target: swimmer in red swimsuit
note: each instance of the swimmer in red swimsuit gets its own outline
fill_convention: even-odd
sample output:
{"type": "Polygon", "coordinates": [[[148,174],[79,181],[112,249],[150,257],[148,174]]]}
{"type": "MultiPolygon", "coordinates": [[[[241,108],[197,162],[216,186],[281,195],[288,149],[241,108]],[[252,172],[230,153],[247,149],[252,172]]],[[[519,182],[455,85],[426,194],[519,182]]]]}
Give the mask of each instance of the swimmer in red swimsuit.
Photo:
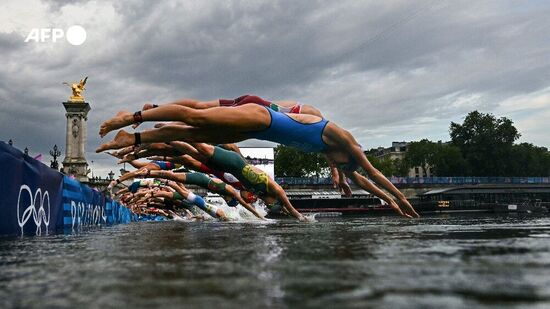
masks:
{"type": "MultiPolygon", "coordinates": [[[[321,117],[323,116],[318,109],[310,105],[303,104],[293,101],[282,101],[270,102],[258,96],[252,95],[244,95],[234,99],[220,99],[209,101],[200,101],[186,98],[167,104],[173,104],[198,109],[203,109],[217,107],[235,107],[247,104],[258,104],[284,113],[288,113],[301,114],[299,113],[309,114],[321,117]]],[[[158,105],[147,103],[143,107],[143,111],[153,108],[158,107],[158,105]]]]}

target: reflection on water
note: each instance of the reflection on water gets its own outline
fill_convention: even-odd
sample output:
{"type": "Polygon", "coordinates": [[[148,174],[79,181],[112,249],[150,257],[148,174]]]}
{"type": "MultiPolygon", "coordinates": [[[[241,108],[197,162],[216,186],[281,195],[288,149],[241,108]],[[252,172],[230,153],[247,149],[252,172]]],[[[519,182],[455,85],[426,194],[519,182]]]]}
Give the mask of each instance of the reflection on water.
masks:
{"type": "Polygon", "coordinates": [[[416,220],[405,220],[394,217],[370,218],[330,218],[307,224],[286,220],[268,224],[222,223],[144,222],[86,231],[79,234],[16,238],[0,238],[0,307],[148,307],[152,306],[221,307],[375,307],[384,308],[407,307],[425,308],[516,307],[550,307],[550,217],[490,216],[454,216],[426,217],[416,220]]]}

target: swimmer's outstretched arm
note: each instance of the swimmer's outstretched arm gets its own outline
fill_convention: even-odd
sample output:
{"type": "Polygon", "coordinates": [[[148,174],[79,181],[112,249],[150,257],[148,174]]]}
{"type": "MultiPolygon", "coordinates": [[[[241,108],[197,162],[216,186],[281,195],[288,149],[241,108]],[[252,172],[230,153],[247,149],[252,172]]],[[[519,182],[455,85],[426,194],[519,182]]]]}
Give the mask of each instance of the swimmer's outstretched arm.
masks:
{"type": "Polygon", "coordinates": [[[120,159],[126,155],[127,154],[135,151],[134,147],[132,146],[128,146],[130,147],[126,147],[119,150],[118,151],[108,152],[108,154],[112,156],[120,159]]]}
{"type": "MultiPolygon", "coordinates": [[[[136,160],[140,158],[152,156],[167,156],[180,155],[180,153],[171,146],[164,143],[152,143],[148,144],[144,144],[139,146],[138,148],[119,157],[122,159],[118,162],[119,164],[136,160]]],[[[134,147],[126,147],[130,148],[134,149],[134,147]]],[[[159,160],[165,161],[167,160],[160,159],[159,160]]]]}
{"type": "Polygon", "coordinates": [[[171,180],[180,183],[185,183],[185,174],[181,173],[175,173],[170,171],[158,170],[151,170],[147,171],[147,170],[143,171],[142,169],[136,176],[147,177],[161,178],[171,180]]]}
{"type": "Polygon", "coordinates": [[[194,146],[196,145],[200,145],[203,143],[188,144],[190,143],[179,141],[173,141],[169,143],[175,149],[181,153],[201,162],[205,162],[209,159],[194,146]]]}
{"type": "Polygon", "coordinates": [[[267,220],[262,216],[261,216],[253,206],[245,201],[244,200],[239,193],[235,190],[233,186],[227,184],[225,188],[228,193],[229,193],[244,207],[258,218],[262,220],[267,220]]]}
{"type": "Polygon", "coordinates": [[[405,214],[400,208],[394,200],[383,191],[373,184],[368,179],[361,175],[357,172],[354,172],[349,175],[353,182],[363,189],[372,194],[380,198],[386,202],[391,207],[402,216],[411,217],[411,215],[405,214]]]}
{"type": "Polygon", "coordinates": [[[227,150],[233,151],[237,153],[242,157],[244,158],[244,157],[241,152],[239,147],[235,144],[234,143],[230,143],[228,144],[220,144],[219,146],[227,150]]]}
{"type": "Polygon", "coordinates": [[[367,173],[370,178],[380,186],[385,189],[397,198],[402,209],[404,213],[412,217],[419,217],[418,213],[417,213],[401,191],[400,191],[377,169],[370,163],[364,154],[360,146],[356,143],[349,143],[346,148],[355,160],[367,173]]]}
{"type": "Polygon", "coordinates": [[[121,195],[125,193],[129,192],[129,188],[126,187],[126,188],[121,189],[116,192],[117,197],[119,195],[121,195]]]}
{"type": "MultiPolygon", "coordinates": [[[[179,164],[185,165],[186,162],[189,162],[182,156],[175,157],[173,156],[162,156],[154,155],[156,156],[147,157],[148,160],[157,161],[166,161],[179,164]]],[[[186,168],[188,168],[187,165],[186,168]]]]}
{"type": "MultiPolygon", "coordinates": [[[[108,189],[112,191],[113,187],[121,183],[126,180],[130,179],[135,178],[138,173],[141,170],[138,170],[134,171],[126,173],[115,180],[111,181],[108,186],[108,189]]],[[[142,169],[146,171],[147,170],[144,166],[142,169]]]]}
{"type": "Polygon", "coordinates": [[[352,191],[351,188],[348,183],[345,175],[341,170],[337,169],[336,168],[336,172],[338,175],[338,181],[337,185],[341,192],[343,192],[345,196],[349,197],[352,195],[352,191]]]}
{"type": "MultiPolygon", "coordinates": [[[[131,172],[128,172],[124,174],[115,180],[111,181],[108,186],[107,188],[113,195],[113,188],[118,185],[123,184],[121,185],[125,186],[122,182],[129,179],[136,178],[139,173],[140,170],[146,171],[151,168],[159,168],[156,164],[150,163],[145,163],[145,165],[139,169],[131,172]]],[[[122,193],[126,191],[118,190],[117,195],[122,191],[122,193]]],[[[124,189],[128,190],[127,188],[124,189]]]]}
{"type": "Polygon", "coordinates": [[[300,221],[306,221],[306,218],[293,207],[283,189],[279,186],[278,186],[274,188],[270,188],[270,191],[275,194],[284,207],[289,213],[300,221]]]}

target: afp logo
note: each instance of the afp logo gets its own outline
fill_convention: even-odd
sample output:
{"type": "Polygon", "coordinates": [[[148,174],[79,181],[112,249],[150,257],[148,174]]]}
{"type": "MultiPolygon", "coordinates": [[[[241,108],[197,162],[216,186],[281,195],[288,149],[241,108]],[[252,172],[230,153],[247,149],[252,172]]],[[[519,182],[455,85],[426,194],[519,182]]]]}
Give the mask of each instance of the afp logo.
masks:
{"type": "Polygon", "coordinates": [[[18,223],[21,229],[21,233],[23,234],[25,224],[32,218],[36,226],[36,234],[40,235],[42,231],[42,224],[44,224],[46,232],[48,230],[50,219],[50,214],[51,208],[48,190],[43,192],[39,187],[34,194],[28,185],[21,185],[17,203],[17,207],[18,223]]]}
{"type": "Polygon", "coordinates": [[[77,46],[83,44],[86,40],[87,35],[85,29],[81,26],[77,25],[73,25],[65,31],[60,28],[33,28],[27,36],[25,42],[45,43],[50,42],[55,43],[64,38],[72,45],[77,46]]]}

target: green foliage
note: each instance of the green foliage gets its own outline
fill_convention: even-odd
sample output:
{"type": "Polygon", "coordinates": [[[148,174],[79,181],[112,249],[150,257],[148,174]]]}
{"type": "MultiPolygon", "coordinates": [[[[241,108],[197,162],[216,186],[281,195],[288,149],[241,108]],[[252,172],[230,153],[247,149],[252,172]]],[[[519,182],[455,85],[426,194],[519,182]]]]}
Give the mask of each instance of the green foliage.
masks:
{"type": "MultiPolygon", "coordinates": [[[[375,168],[376,168],[386,176],[405,176],[407,173],[407,168],[402,164],[401,160],[397,159],[393,160],[389,158],[378,158],[372,155],[367,154],[367,158],[375,168]]],[[[366,174],[362,171],[359,171],[363,174],[366,174]]]]}
{"type": "Polygon", "coordinates": [[[533,144],[527,143],[521,143],[512,147],[509,157],[509,162],[507,165],[506,175],[522,176],[543,177],[550,175],[550,154],[547,148],[534,146],[533,144]]]}
{"type": "Polygon", "coordinates": [[[467,176],[469,170],[467,161],[464,158],[459,148],[451,144],[447,144],[437,143],[435,154],[433,158],[432,164],[432,172],[434,176],[467,176]]]}
{"type": "Polygon", "coordinates": [[[507,165],[510,161],[510,155],[514,141],[518,139],[520,135],[510,119],[504,117],[497,119],[494,115],[481,113],[477,111],[473,111],[468,114],[462,124],[452,122],[450,126],[450,134],[453,145],[457,146],[461,151],[470,168],[470,174],[473,176],[505,176],[508,170],[507,165]]]}
{"type": "Polygon", "coordinates": [[[417,142],[413,142],[408,145],[406,154],[403,162],[407,169],[418,167],[422,167],[424,174],[427,174],[427,169],[431,166],[432,175],[437,176],[463,176],[467,174],[467,163],[461,153],[459,148],[453,145],[438,142],[438,143],[424,139],[417,142]]]}
{"type": "MultiPolygon", "coordinates": [[[[528,143],[513,144],[521,136],[509,118],[497,118],[492,114],[473,111],[466,116],[462,124],[451,122],[450,131],[451,142],[447,143],[433,142],[426,139],[410,143],[403,161],[375,157],[376,149],[367,152],[367,157],[372,164],[386,176],[406,176],[410,168],[420,167],[425,171],[430,166],[433,176],[533,176],[550,177],[550,154],[546,148],[533,145],[528,143]]],[[[277,176],[294,176],[298,177],[317,176],[328,176],[329,172],[328,165],[323,155],[316,153],[305,153],[290,147],[278,146],[275,150],[275,172],[277,176]]]]}
{"type": "Polygon", "coordinates": [[[329,167],[327,162],[323,155],[319,153],[307,153],[292,147],[282,145],[278,145],[274,150],[275,166],[275,175],[279,177],[302,177],[315,176],[319,177],[324,176],[328,176],[329,172],[329,167]]]}
{"type": "Polygon", "coordinates": [[[423,171],[423,174],[427,174],[427,170],[429,166],[433,166],[435,157],[437,144],[426,139],[424,139],[418,142],[414,142],[410,143],[407,147],[407,151],[404,160],[404,164],[409,168],[417,167],[421,167],[423,171]]]}

